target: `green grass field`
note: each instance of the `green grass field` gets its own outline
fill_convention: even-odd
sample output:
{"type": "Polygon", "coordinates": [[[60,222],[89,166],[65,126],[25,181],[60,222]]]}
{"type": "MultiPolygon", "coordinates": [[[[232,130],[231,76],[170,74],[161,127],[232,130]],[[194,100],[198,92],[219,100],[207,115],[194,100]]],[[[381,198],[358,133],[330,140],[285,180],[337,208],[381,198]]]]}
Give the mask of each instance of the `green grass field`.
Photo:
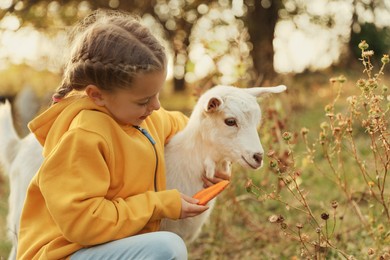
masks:
{"type": "MultiPolygon", "coordinates": [[[[273,150],[286,168],[280,173],[270,166],[273,157],[265,157],[264,167],[257,171],[247,171],[236,164],[233,169],[233,181],[229,188],[221,194],[211,218],[204,228],[199,239],[189,246],[190,259],[307,259],[344,259],[351,255],[356,259],[389,259],[390,255],[390,223],[380,203],[372,197],[349,145],[347,138],[342,139],[339,154],[337,146],[333,146],[338,139],[329,132],[328,136],[330,160],[321,153],[321,145],[317,142],[321,129],[320,124],[329,120],[324,109],[338,94],[337,86],[332,86],[324,77],[306,75],[297,79],[291,78],[285,80],[289,90],[285,94],[267,96],[261,100],[261,106],[264,114],[262,126],[259,130],[263,145],[267,151],[273,150]],[[315,150],[310,160],[300,132],[303,127],[309,129],[307,136],[310,143],[316,143],[315,150]],[[294,135],[290,143],[283,141],[283,133],[288,131],[294,135]],[[331,206],[333,201],[337,201],[337,208],[331,206]],[[248,180],[252,180],[253,186],[248,185],[248,180]],[[324,213],[329,214],[329,219],[326,220],[324,213]],[[276,215],[278,220],[272,221],[276,215]]],[[[8,181],[3,176],[0,187],[0,257],[6,257],[11,245],[5,238],[5,223],[7,208],[8,181]]],[[[375,175],[375,168],[365,132],[356,125],[353,134],[358,150],[357,155],[362,159],[369,174],[375,175]]],[[[352,78],[345,83],[338,102],[335,106],[335,112],[348,114],[346,98],[352,95],[360,95],[359,89],[355,85],[356,78],[352,78]]],[[[189,111],[188,104],[193,104],[193,99],[187,96],[164,96],[162,102],[168,108],[189,111]]],[[[387,180],[383,195],[388,206],[390,202],[390,186],[387,180]]],[[[342,124],[340,119],[335,127],[342,124]]]]}

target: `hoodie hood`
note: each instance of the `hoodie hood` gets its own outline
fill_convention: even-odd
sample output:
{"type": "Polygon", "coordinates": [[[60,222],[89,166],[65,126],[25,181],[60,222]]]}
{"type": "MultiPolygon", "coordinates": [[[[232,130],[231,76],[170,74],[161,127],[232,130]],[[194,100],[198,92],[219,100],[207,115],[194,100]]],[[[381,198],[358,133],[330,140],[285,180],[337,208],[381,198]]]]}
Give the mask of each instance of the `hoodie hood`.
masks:
{"type": "Polygon", "coordinates": [[[110,114],[106,108],[96,105],[87,95],[75,95],[68,97],[53,105],[44,112],[30,122],[28,126],[31,132],[35,135],[37,139],[44,148],[42,154],[46,157],[59,141],[63,135],[69,128],[74,118],[83,110],[93,110],[100,111],[107,114],[110,114]]]}

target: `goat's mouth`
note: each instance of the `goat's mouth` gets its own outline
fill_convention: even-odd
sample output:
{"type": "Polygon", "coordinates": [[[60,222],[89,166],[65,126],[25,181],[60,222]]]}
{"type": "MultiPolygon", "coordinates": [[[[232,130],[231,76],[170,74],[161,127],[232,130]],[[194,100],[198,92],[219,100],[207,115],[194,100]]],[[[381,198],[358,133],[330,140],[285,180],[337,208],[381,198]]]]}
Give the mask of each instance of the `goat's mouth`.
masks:
{"type": "Polygon", "coordinates": [[[241,156],[241,157],[246,164],[251,168],[256,170],[257,169],[261,166],[261,163],[259,164],[256,163],[255,165],[252,164],[246,160],[244,156],[241,156]]]}

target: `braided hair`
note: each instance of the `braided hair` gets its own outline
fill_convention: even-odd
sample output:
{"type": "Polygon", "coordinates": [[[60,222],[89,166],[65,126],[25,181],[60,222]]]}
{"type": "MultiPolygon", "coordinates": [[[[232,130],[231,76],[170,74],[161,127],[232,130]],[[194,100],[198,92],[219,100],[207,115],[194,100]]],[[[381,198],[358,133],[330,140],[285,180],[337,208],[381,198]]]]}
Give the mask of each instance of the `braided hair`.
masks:
{"type": "Polygon", "coordinates": [[[63,98],[73,90],[83,91],[88,85],[96,85],[100,90],[112,91],[119,88],[129,88],[135,76],[139,73],[144,73],[156,71],[164,71],[166,68],[166,57],[164,48],[148,29],[139,22],[139,19],[124,12],[103,10],[97,10],[80,22],[71,32],[70,39],[72,46],[70,58],[68,62],[65,66],[63,80],[53,96],[54,103],[63,98]]]}

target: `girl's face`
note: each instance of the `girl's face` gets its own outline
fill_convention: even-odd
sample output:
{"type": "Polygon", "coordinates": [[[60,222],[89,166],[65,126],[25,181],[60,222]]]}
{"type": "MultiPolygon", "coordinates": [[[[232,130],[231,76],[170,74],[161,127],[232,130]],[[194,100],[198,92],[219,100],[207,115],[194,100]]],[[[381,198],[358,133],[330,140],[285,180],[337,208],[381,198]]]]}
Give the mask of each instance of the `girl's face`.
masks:
{"type": "Polygon", "coordinates": [[[127,89],[119,89],[112,93],[102,93],[102,98],[103,104],[109,111],[117,122],[124,125],[131,125],[138,126],[155,110],[160,109],[159,94],[164,84],[166,77],[166,72],[153,72],[151,73],[139,74],[134,79],[131,88],[127,89]]]}

